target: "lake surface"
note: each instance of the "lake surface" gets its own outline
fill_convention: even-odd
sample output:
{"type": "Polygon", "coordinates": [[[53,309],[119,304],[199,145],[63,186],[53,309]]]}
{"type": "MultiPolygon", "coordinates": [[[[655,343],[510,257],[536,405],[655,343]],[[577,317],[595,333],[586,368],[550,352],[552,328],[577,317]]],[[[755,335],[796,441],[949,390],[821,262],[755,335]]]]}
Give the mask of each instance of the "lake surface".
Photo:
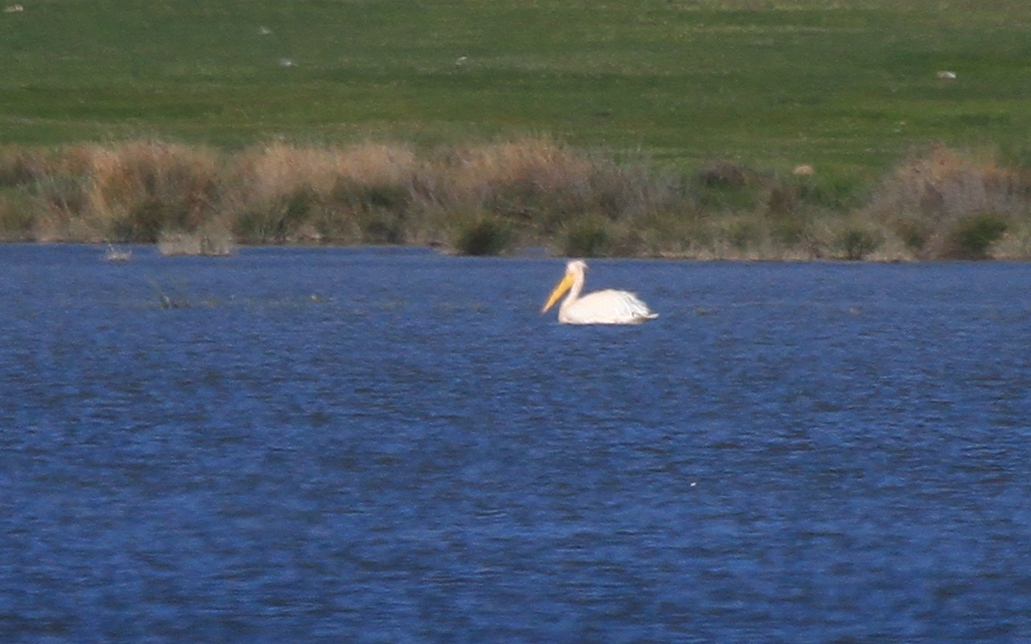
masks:
{"type": "Polygon", "coordinates": [[[899,265],[591,261],[587,290],[614,286],[633,289],[662,317],[639,327],[568,327],[538,309],[564,269],[560,259],[459,259],[421,251],[385,249],[244,249],[234,258],[165,258],[142,246],[128,264],[105,263],[99,247],[0,245],[0,641],[471,642],[670,641],[701,642],[1018,641],[1031,636],[1031,267],[1006,263],[899,265]]]}

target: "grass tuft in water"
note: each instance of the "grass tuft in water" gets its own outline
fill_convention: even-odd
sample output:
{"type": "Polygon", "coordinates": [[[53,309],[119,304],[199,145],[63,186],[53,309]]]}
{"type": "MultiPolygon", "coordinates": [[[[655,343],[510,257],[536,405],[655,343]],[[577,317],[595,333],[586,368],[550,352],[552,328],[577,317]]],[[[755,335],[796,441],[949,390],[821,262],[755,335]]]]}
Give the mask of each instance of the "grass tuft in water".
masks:
{"type": "Polygon", "coordinates": [[[157,244],[160,254],[164,256],[204,256],[227,257],[235,253],[236,244],[230,231],[221,224],[216,222],[192,232],[164,232],[160,237],[157,244]]]}

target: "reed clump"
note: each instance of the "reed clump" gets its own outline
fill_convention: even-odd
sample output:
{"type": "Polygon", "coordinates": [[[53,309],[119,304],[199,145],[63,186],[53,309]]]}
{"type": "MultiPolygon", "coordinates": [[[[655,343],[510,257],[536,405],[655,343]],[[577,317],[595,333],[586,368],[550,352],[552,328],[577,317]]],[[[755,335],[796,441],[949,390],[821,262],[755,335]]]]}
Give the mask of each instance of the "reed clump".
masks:
{"type": "Polygon", "coordinates": [[[734,161],[715,161],[695,171],[679,173],[659,168],[643,156],[627,158],[576,149],[544,137],[426,148],[366,142],[348,146],[306,146],[280,141],[235,151],[146,140],[45,149],[0,148],[0,237],[4,240],[156,243],[163,254],[231,255],[237,244],[389,244],[428,245],[467,255],[499,255],[541,245],[563,255],[677,257],[707,259],[775,259],[899,260],[1031,258],[1031,172],[1017,164],[1004,164],[997,156],[958,151],[938,145],[915,153],[871,186],[847,177],[825,176],[818,168],[792,172],[758,170],[734,161]]]}
{"type": "Polygon", "coordinates": [[[960,153],[945,146],[937,145],[905,161],[883,180],[882,185],[863,212],[881,224],[883,231],[915,259],[981,259],[1007,256],[1015,248],[1027,244],[1028,225],[1031,221],[1031,176],[1026,169],[1002,166],[995,157],[960,153]],[[1007,240],[1006,251],[1000,244],[1008,234],[1007,240]]]}
{"type": "Polygon", "coordinates": [[[412,191],[410,186],[416,165],[415,155],[410,149],[369,143],[342,148],[304,147],[283,143],[247,150],[226,161],[226,182],[221,209],[238,239],[244,243],[325,243],[351,245],[365,243],[410,243],[404,221],[408,214],[412,191]]]}

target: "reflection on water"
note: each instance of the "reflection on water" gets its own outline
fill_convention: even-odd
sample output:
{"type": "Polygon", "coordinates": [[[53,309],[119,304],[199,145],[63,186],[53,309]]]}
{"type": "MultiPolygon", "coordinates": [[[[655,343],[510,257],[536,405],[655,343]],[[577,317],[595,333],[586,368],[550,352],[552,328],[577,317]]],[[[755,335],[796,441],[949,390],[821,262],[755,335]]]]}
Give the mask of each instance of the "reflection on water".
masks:
{"type": "Polygon", "coordinates": [[[1031,266],[1010,264],[867,265],[593,261],[588,288],[623,287],[637,291],[662,317],[638,328],[570,328],[537,311],[563,265],[557,260],[446,258],[425,251],[245,249],[236,258],[164,258],[138,247],[129,263],[104,263],[90,247],[0,246],[0,510],[0,635],[4,641],[73,640],[463,641],[684,640],[695,641],[1014,640],[1029,631],[1031,572],[1031,430],[1031,266]]]}

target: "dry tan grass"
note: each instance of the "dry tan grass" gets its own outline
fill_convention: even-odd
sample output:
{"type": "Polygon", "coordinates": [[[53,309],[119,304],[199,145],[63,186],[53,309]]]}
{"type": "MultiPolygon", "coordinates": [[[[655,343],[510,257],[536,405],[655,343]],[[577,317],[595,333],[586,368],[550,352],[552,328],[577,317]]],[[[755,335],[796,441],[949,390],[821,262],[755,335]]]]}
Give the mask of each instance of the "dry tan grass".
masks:
{"type": "Polygon", "coordinates": [[[886,178],[871,208],[889,215],[893,213],[918,213],[925,216],[945,218],[992,211],[999,212],[1009,211],[1014,206],[1008,189],[1014,179],[1014,172],[999,167],[993,159],[963,154],[941,145],[932,147],[928,153],[916,157],[902,164],[886,178]]]}
{"type": "Polygon", "coordinates": [[[79,145],[53,150],[0,148],[0,236],[5,239],[102,242],[154,241],[165,254],[227,254],[236,243],[392,243],[433,245],[460,252],[495,253],[526,245],[547,245],[559,253],[731,259],[858,259],[892,261],[952,257],[1031,258],[1031,172],[1005,166],[991,155],[963,153],[937,145],[905,161],[883,179],[866,202],[846,212],[822,200],[816,175],[778,175],[725,164],[712,166],[691,178],[657,171],[645,161],[620,162],[545,139],[527,138],[417,152],[413,147],[367,143],[344,147],[302,146],[278,142],[233,153],[153,141],[79,145]]]}
{"type": "Polygon", "coordinates": [[[156,241],[163,231],[194,231],[210,218],[215,206],[221,169],[218,156],[210,149],[143,141],[120,146],[95,148],[89,158],[90,164],[87,196],[87,216],[105,222],[117,237],[149,242],[156,241]]]}
{"type": "MultiPolygon", "coordinates": [[[[986,154],[962,153],[937,144],[926,152],[909,159],[887,176],[864,212],[882,223],[887,237],[898,239],[914,259],[932,259],[946,257],[964,257],[970,253],[962,247],[964,231],[976,224],[975,219],[995,220],[998,226],[1012,229],[1010,233],[1001,237],[997,243],[1006,240],[1007,249],[998,251],[1009,256],[1021,245],[1013,240],[1019,238],[1031,213],[1031,180],[1018,169],[1001,166],[995,157],[986,154]]],[[[995,251],[988,247],[986,255],[994,255],[995,251]]]]}
{"type": "Polygon", "coordinates": [[[207,148],[169,144],[150,141],[137,141],[118,146],[88,146],[85,150],[86,172],[91,180],[87,197],[90,209],[97,217],[128,209],[148,199],[182,201],[191,213],[209,208],[220,171],[219,159],[215,153],[207,148]]]}
{"type": "Polygon", "coordinates": [[[221,204],[222,215],[240,235],[256,242],[330,241],[347,243],[360,241],[354,203],[342,193],[388,187],[408,192],[418,164],[414,152],[407,148],[368,143],[342,148],[304,147],[279,142],[245,151],[231,161],[227,174],[221,204]]]}
{"type": "Polygon", "coordinates": [[[1008,260],[1026,260],[1031,258],[1031,217],[1016,223],[1008,230],[1001,237],[991,248],[990,254],[993,259],[1008,260]]]}
{"type": "Polygon", "coordinates": [[[239,191],[255,201],[265,201],[294,191],[300,187],[307,187],[319,193],[329,193],[341,178],[345,177],[364,184],[390,184],[408,182],[416,165],[415,154],[409,149],[368,143],[345,148],[307,148],[280,142],[247,150],[235,158],[230,171],[239,191]]]}
{"type": "Polygon", "coordinates": [[[35,200],[32,206],[36,237],[45,241],[70,240],[84,241],[123,240],[154,241],[161,226],[174,226],[185,230],[201,224],[212,205],[219,174],[218,157],[214,152],[200,147],[174,145],[149,141],[137,141],[116,145],[83,144],[45,153],[29,153],[22,156],[20,174],[31,175],[35,200]]]}

